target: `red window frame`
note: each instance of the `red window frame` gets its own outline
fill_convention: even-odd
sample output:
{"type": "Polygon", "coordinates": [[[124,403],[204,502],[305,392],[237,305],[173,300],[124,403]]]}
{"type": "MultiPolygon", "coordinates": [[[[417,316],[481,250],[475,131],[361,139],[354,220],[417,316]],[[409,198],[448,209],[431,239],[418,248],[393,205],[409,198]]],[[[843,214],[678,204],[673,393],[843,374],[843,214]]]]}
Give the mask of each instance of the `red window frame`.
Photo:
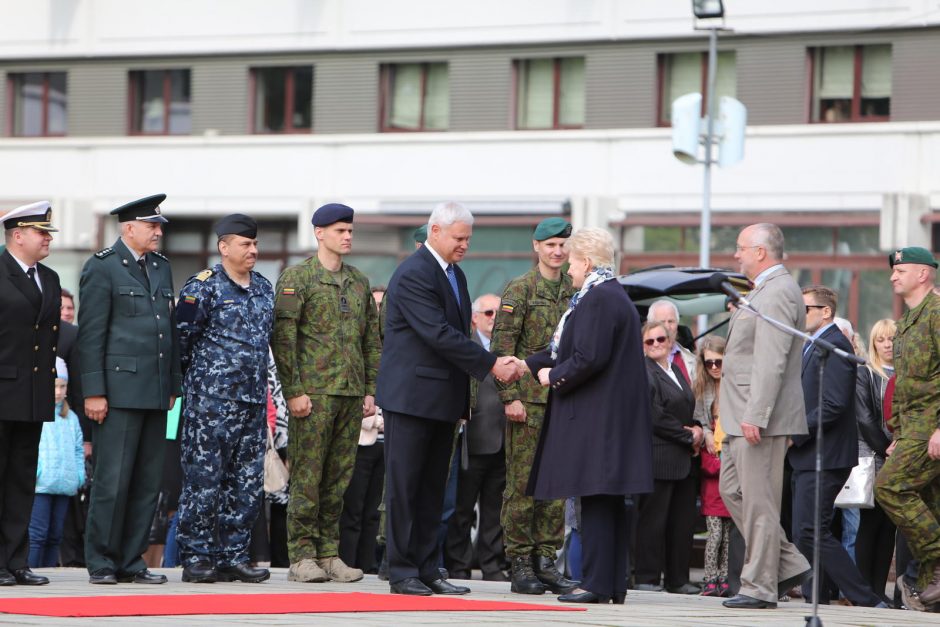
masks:
{"type": "Polygon", "coordinates": [[[416,129],[393,126],[388,121],[391,110],[395,71],[398,66],[411,63],[389,63],[380,65],[380,95],[379,126],[380,132],[441,132],[445,129],[427,129],[425,123],[425,109],[427,94],[427,79],[430,65],[437,62],[425,62],[417,64],[421,66],[421,82],[420,86],[421,94],[419,125],[416,129]]]}
{"type": "MultiPolygon", "coordinates": [[[[821,124],[882,122],[890,121],[890,115],[871,115],[865,116],[861,114],[861,99],[862,67],[863,51],[866,45],[862,44],[854,46],[853,69],[853,91],[849,118],[842,120],[827,121],[823,119],[812,119],[816,104],[817,96],[815,92],[815,80],[820,51],[830,46],[821,46],[809,49],[809,85],[807,90],[810,95],[809,104],[809,122],[821,124]]],[[[820,109],[818,117],[822,118],[822,113],[820,109]]],[[[889,95],[889,107],[891,98],[889,95]]]]}
{"type": "MultiPolygon", "coordinates": [[[[172,94],[172,86],[171,71],[191,72],[188,68],[172,68],[170,69],[146,70],[133,70],[129,71],[128,108],[128,135],[153,135],[158,136],[163,135],[180,134],[184,135],[189,133],[171,133],[169,129],[172,94]],[[146,131],[135,128],[135,119],[142,122],[142,112],[136,110],[138,91],[138,81],[146,72],[162,72],[162,94],[164,110],[162,131],[146,131]]],[[[189,75],[191,88],[191,73],[189,75]]]]}
{"type": "MultiPolygon", "coordinates": [[[[552,59],[553,63],[553,79],[552,126],[540,127],[520,126],[518,117],[519,101],[519,81],[522,75],[522,65],[532,61],[541,60],[537,58],[517,59],[513,61],[513,125],[516,130],[552,130],[583,129],[585,124],[573,125],[564,125],[559,122],[560,110],[561,70],[561,63],[564,59],[581,57],[557,57],[552,59]]],[[[585,83],[585,98],[587,97],[585,83]]]]}
{"type": "MultiPolygon", "coordinates": [[[[49,79],[51,74],[65,74],[67,86],[67,72],[48,72],[12,72],[7,75],[7,94],[10,94],[10,100],[7,110],[7,135],[14,137],[65,137],[68,131],[60,133],[50,133],[48,128],[49,108],[49,79]],[[18,97],[17,84],[17,78],[28,74],[42,74],[42,132],[37,135],[26,135],[17,133],[14,126],[15,112],[18,97]]],[[[66,112],[68,103],[66,101],[66,112]]]]}
{"type": "Polygon", "coordinates": [[[294,127],[293,123],[295,84],[295,72],[300,69],[306,69],[311,66],[261,66],[251,68],[249,78],[251,94],[249,112],[251,130],[252,134],[300,134],[313,132],[313,117],[311,113],[311,127],[294,127]],[[274,69],[281,69],[285,71],[284,122],[284,130],[277,131],[258,129],[256,125],[256,119],[258,72],[274,69]]]}
{"type": "MultiPolygon", "coordinates": [[[[664,108],[665,102],[664,91],[666,87],[666,67],[669,59],[678,53],[661,53],[657,55],[657,79],[656,126],[667,128],[671,127],[671,120],[664,119],[664,108]]],[[[700,93],[702,94],[701,115],[705,116],[707,112],[708,90],[708,52],[699,52],[701,69],[700,74],[700,93]]]]}

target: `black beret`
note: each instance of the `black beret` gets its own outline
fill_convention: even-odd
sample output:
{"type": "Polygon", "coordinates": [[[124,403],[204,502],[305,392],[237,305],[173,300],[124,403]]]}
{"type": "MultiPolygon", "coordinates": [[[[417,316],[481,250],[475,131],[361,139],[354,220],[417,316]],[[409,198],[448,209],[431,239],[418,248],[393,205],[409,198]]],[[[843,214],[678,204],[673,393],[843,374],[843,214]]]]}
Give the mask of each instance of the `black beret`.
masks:
{"type": "Polygon", "coordinates": [[[337,222],[353,223],[354,210],[346,205],[338,203],[329,203],[318,208],[315,212],[312,218],[312,224],[316,227],[325,227],[337,222]]]}
{"type": "Polygon", "coordinates": [[[159,205],[166,199],[166,194],[157,194],[132,201],[122,206],[110,211],[110,214],[118,216],[121,223],[137,220],[147,222],[156,222],[165,223],[169,221],[162,216],[159,205]]]}
{"type": "Polygon", "coordinates": [[[226,235],[236,235],[252,239],[256,238],[257,234],[257,222],[249,216],[237,213],[224,216],[215,224],[214,228],[217,235],[220,238],[226,235]]]}

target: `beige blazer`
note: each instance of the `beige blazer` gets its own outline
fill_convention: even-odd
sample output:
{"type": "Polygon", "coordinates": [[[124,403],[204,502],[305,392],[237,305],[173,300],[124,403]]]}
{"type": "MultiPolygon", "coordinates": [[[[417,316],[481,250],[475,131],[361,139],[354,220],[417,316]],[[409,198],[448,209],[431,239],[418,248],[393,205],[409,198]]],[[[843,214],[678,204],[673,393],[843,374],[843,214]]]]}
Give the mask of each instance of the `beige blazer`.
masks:
{"type": "MultiPolygon", "coordinates": [[[[722,428],[729,435],[742,436],[741,421],[760,426],[762,435],[776,436],[808,433],[801,381],[802,339],[791,336],[742,309],[737,309],[731,318],[720,386],[722,428]]],[[[805,326],[805,308],[800,287],[786,269],[780,268],[769,275],[748,297],[754,310],[801,331],[805,326]]]]}

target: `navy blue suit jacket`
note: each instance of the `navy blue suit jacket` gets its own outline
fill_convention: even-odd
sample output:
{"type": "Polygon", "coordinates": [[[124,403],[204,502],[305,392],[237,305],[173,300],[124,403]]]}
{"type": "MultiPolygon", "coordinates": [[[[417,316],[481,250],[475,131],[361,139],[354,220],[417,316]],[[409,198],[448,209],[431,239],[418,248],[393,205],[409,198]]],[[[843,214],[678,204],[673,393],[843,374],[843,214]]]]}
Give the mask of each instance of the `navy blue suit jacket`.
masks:
{"type": "MultiPolygon", "coordinates": [[[[822,408],[818,406],[819,383],[818,373],[819,351],[815,347],[804,354],[802,364],[802,383],[809,434],[805,435],[793,435],[793,444],[788,453],[788,458],[794,470],[815,470],[815,437],[817,424],[822,421],[824,433],[822,464],[821,469],[826,470],[852,468],[858,464],[858,436],[855,409],[856,364],[843,359],[836,355],[830,356],[825,364],[822,408]]],[[[821,335],[822,339],[849,353],[854,352],[850,342],[834,324],[821,335]]]]}
{"type": "Polygon", "coordinates": [[[469,414],[469,375],[482,381],[495,363],[497,357],[470,339],[471,302],[464,273],[455,266],[460,298],[459,305],[444,271],[426,246],[422,246],[399,266],[390,281],[385,297],[386,317],[382,356],[377,379],[376,402],[383,410],[452,423],[469,414]]]}

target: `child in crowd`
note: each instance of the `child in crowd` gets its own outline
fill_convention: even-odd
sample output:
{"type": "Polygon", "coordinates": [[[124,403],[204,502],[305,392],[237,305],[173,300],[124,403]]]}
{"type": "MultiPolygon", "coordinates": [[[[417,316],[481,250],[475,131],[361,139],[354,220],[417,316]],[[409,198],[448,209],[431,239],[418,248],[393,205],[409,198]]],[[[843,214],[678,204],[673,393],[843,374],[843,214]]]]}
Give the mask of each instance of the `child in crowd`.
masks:
{"type": "Polygon", "coordinates": [[[55,420],[43,424],[38,456],[36,491],[29,527],[30,546],[28,563],[31,568],[57,566],[59,561],[59,550],[70,497],[75,495],[85,482],[85,470],[82,432],[76,414],[70,410],[65,399],[67,387],[68,374],[65,362],[60,358],[56,358],[57,377],[55,383],[55,420]]]}

